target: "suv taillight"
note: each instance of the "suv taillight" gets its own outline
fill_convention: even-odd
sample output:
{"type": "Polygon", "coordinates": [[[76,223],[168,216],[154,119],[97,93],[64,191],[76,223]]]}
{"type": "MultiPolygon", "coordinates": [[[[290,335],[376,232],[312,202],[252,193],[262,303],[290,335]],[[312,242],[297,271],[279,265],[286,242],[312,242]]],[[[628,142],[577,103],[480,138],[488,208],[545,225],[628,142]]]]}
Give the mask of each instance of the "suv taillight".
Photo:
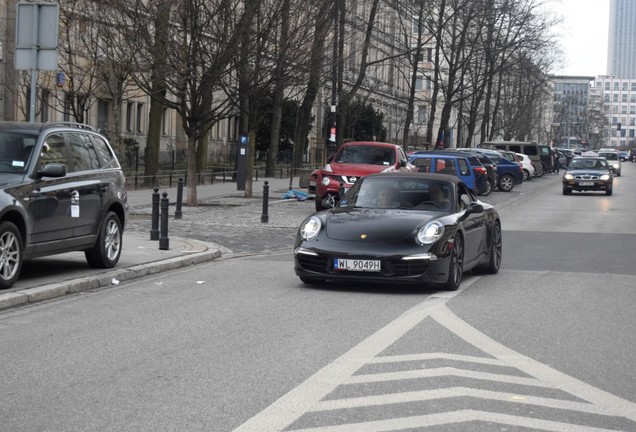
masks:
{"type": "Polygon", "coordinates": [[[487,171],[486,168],[482,167],[476,167],[474,170],[475,172],[480,174],[483,175],[487,175],[487,171]]]}

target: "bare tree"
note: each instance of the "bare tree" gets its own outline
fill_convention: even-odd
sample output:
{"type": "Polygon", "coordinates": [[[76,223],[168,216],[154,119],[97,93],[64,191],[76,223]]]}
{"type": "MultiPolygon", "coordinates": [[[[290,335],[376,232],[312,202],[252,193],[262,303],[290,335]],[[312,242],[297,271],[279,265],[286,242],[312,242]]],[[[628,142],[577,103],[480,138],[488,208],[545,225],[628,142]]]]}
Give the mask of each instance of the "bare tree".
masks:
{"type": "Polygon", "coordinates": [[[95,100],[94,96],[103,83],[97,71],[98,65],[101,59],[102,51],[99,45],[101,27],[95,17],[97,16],[95,3],[90,0],[61,0],[60,5],[60,24],[58,49],[59,55],[58,63],[61,71],[65,76],[65,91],[59,105],[65,114],[72,116],[74,120],[80,123],[86,123],[89,109],[95,100]]]}
{"type": "Polygon", "coordinates": [[[182,127],[187,137],[187,205],[194,206],[198,205],[196,161],[198,140],[207,133],[213,123],[227,115],[234,106],[236,87],[233,80],[232,69],[235,54],[258,9],[259,0],[251,0],[246,2],[221,0],[214,1],[198,0],[183,0],[173,5],[169,12],[170,24],[162,28],[154,27],[154,23],[164,25],[165,21],[148,18],[163,16],[168,6],[166,2],[158,2],[162,9],[156,10],[153,2],[138,1],[130,11],[133,28],[139,29],[139,37],[129,39],[139,45],[135,59],[135,65],[139,73],[136,80],[139,86],[162,105],[177,112],[182,122],[182,127]],[[158,34],[163,34],[166,38],[156,42],[158,34]],[[156,62],[161,56],[162,62],[156,62]]]}

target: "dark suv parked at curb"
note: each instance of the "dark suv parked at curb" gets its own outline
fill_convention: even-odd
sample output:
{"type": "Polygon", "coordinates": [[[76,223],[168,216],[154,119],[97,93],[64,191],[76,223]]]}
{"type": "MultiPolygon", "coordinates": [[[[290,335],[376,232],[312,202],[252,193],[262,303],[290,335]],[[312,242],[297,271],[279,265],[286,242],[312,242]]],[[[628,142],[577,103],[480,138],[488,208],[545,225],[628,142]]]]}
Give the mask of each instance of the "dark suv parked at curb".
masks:
{"type": "Polygon", "coordinates": [[[116,265],[121,255],[123,234],[128,212],[125,178],[118,161],[106,138],[89,126],[75,123],[61,122],[42,123],[0,122],[0,289],[10,288],[19,277],[23,261],[39,257],[74,251],[84,251],[88,264],[96,268],[110,268],[116,265]]]}

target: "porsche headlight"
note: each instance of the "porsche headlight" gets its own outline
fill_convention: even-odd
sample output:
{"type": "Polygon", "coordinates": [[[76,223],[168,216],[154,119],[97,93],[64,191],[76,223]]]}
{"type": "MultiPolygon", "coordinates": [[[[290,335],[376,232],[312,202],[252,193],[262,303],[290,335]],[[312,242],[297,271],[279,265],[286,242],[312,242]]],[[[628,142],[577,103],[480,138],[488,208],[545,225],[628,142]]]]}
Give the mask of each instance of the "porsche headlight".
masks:
{"type": "Polygon", "coordinates": [[[564,177],[567,180],[573,180],[574,178],[574,176],[573,175],[568,173],[569,174],[565,174],[564,177]]]}
{"type": "Polygon", "coordinates": [[[320,231],[322,226],[322,222],[318,217],[312,216],[303,223],[300,228],[300,236],[305,240],[309,240],[317,236],[320,231]]]}
{"type": "Polygon", "coordinates": [[[438,221],[432,221],[423,226],[418,232],[416,237],[418,242],[423,245],[428,245],[436,242],[443,236],[444,232],[444,225],[438,221]]]}
{"type": "Polygon", "coordinates": [[[600,176],[600,180],[602,180],[606,181],[610,179],[610,175],[608,174],[604,174],[600,176]]]}

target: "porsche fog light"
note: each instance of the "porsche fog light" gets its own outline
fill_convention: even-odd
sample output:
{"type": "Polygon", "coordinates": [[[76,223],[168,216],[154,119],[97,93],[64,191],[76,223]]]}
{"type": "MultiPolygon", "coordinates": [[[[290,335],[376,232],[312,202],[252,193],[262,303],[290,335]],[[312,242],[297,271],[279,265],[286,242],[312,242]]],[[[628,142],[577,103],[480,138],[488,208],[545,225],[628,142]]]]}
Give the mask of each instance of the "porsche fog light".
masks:
{"type": "Polygon", "coordinates": [[[426,245],[434,243],[440,239],[444,233],[444,225],[437,221],[432,221],[423,226],[417,233],[417,241],[421,244],[426,245]]]}
{"type": "Polygon", "coordinates": [[[323,176],[321,182],[324,186],[328,186],[330,183],[330,178],[327,176],[323,176]]]}
{"type": "Polygon", "coordinates": [[[312,216],[301,225],[300,230],[300,236],[305,240],[309,240],[317,236],[320,231],[322,224],[320,219],[314,216],[312,216]]]}

